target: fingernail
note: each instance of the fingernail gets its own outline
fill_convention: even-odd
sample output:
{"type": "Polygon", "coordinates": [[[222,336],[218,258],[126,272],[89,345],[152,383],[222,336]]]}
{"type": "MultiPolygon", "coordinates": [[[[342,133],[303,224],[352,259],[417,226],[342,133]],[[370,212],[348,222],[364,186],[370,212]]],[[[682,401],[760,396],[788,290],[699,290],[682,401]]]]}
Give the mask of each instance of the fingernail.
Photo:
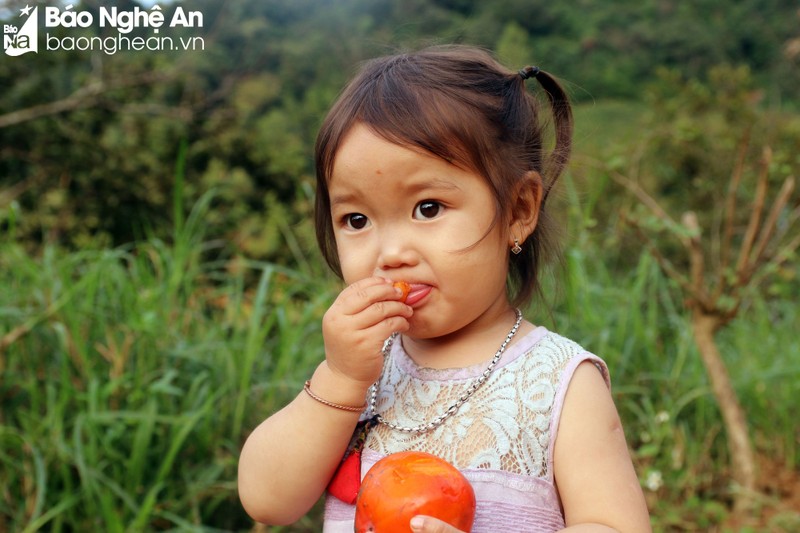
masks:
{"type": "Polygon", "coordinates": [[[410,526],[412,531],[422,531],[422,530],[424,526],[424,518],[420,516],[416,516],[412,518],[410,522],[410,526]]]}

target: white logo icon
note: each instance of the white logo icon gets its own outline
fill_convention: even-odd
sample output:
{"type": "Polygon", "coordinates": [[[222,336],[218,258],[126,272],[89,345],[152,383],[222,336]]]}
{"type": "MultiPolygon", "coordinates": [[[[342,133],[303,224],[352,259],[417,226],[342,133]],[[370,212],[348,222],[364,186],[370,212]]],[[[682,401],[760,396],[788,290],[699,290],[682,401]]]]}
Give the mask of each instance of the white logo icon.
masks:
{"type": "Polygon", "coordinates": [[[3,45],[6,54],[10,56],[18,56],[30,52],[38,53],[38,7],[31,7],[27,5],[21,11],[20,17],[26,16],[28,17],[20,28],[12,24],[4,24],[3,45]]]}

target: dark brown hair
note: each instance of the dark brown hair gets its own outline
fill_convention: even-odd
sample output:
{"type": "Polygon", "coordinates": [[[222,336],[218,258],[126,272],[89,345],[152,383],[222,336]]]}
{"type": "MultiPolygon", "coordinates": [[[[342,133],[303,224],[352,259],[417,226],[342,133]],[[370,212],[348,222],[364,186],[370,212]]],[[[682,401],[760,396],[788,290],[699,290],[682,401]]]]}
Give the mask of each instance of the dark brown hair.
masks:
{"type": "Polygon", "coordinates": [[[537,98],[526,90],[525,77],[519,72],[506,69],[484,50],[462,46],[430,47],[413,53],[382,57],[368,61],[345,88],[322,124],[316,143],[316,165],[317,185],[315,219],[317,239],[324,257],[335,273],[341,276],[331,217],[328,187],[336,155],[344,137],[355,123],[364,123],[377,134],[396,144],[421,148],[449,162],[483,176],[492,190],[496,202],[495,223],[509,223],[522,177],[529,171],[537,171],[542,176],[543,198],[535,231],[522,245],[523,252],[509,257],[509,297],[514,305],[527,304],[534,292],[540,291],[539,272],[545,254],[553,243],[551,222],[544,211],[547,195],[567,163],[571,147],[572,117],[567,95],[554,77],[544,71],[527,69],[526,74],[534,75],[548,98],[554,129],[554,148],[545,153],[543,134],[546,121],[541,117],[537,98]]]}

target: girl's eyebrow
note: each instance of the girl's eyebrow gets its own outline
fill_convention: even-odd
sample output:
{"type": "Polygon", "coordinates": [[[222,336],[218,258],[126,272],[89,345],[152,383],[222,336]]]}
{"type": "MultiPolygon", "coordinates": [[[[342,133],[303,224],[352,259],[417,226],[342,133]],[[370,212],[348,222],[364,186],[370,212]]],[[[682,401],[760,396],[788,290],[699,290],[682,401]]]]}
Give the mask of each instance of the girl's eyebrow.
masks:
{"type": "Polygon", "coordinates": [[[349,192],[345,193],[341,193],[331,197],[330,200],[330,204],[331,208],[335,207],[342,204],[346,204],[354,202],[358,197],[356,194],[349,192]]]}
{"type": "MultiPolygon", "coordinates": [[[[409,184],[405,189],[404,194],[416,194],[430,190],[435,191],[448,191],[459,192],[463,190],[454,181],[440,178],[432,178],[434,179],[425,180],[409,184]]],[[[361,195],[354,192],[347,191],[331,196],[330,201],[331,208],[344,204],[357,202],[361,195]]]]}
{"type": "Polygon", "coordinates": [[[411,193],[415,193],[429,190],[462,191],[461,187],[454,181],[441,178],[434,178],[429,180],[421,181],[417,183],[410,184],[407,189],[411,193]]]}

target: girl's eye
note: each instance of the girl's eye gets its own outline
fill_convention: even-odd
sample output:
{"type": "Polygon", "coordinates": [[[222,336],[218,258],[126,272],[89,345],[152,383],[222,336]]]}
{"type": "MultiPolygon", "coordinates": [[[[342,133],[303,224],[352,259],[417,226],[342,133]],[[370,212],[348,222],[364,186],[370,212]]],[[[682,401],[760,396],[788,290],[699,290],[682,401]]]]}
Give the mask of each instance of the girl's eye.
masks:
{"type": "Polygon", "coordinates": [[[359,213],[355,213],[344,216],[344,221],[347,228],[355,230],[360,230],[364,228],[368,225],[369,220],[366,216],[359,213]]]}
{"type": "Polygon", "coordinates": [[[441,214],[444,208],[439,202],[431,200],[426,200],[418,203],[414,210],[414,218],[419,219],[431,219],[441,214]]]}

